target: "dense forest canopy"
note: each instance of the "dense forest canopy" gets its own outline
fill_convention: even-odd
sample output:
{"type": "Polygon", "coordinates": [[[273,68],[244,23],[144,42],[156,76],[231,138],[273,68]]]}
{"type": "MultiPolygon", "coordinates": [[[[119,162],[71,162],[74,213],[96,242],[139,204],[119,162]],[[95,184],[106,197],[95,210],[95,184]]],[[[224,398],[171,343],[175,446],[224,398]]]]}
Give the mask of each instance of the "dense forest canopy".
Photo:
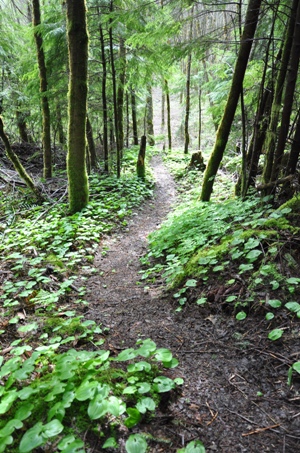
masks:
{"type": "MultiPolygon", "coordinates": [[[[236,159],[238,176],[236,193],[245,197],[251,187],[258,186],[263,193],[275,193],[283,199],[292,196],[297,185],[296,173],[299,153],[298,63],[299,59],[298,1],[194,1],[190,0],[154,1],[106,1],[94,0],[85,2],[89,42],[88,61],[88,90],[86,123],[87,147],[86,160],[88,168],[99,166],[109,172],[121,173],[123,150],[133,144],[137,144],[139,136],[146,135],[148,144],[154,144],[155,135],[164,134],[167,149],[172,147],[172,138],[181,136],[184,154],[199,149],[208,157],[213,149],[204,178],[201,199],[210,199],[214,179],[225,153],[236,159]],[[153,131],[153,89],[161,90],[164,111],[161,131],[153,131]],[[181,124],[177,131],[168,124],[173,111],[169,96],[179,98],[181,103],[181,124]]],[[[69,69],[67,26],[66,22],[68,2],[10,1],[1,0],[0,4],[1,12],[1,115],[10,140],[42,145],[44,160],[44,177],[51,177],[56,148],[67,149],[69,69]]]]}

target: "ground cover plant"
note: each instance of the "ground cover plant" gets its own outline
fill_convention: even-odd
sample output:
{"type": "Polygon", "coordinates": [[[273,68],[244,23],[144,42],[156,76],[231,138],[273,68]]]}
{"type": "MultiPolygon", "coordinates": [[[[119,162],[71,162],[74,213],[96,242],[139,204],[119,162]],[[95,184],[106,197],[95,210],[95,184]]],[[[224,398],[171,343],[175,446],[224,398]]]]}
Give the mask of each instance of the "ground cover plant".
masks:
{"type": "MultiPolygon", "coordinates": [[[[159,404],[161,394],[171,392],[183,379],[166,377],[163,370],[175,367],[178,362],[166,348],[158,348],[151,339],[140,341],[136,349],[126,349],[114,358],[107,349],[98,349],[105,341],[105,329],[93,321],[83,317],[82,309],[87,303],[84,299],[86,290],[85,279],[95,271],[93,267],[94,254],[104,234],[110,232],[113,228],[125,226],[132,209],[153,193],[151,176],[144,181],[134,176],[134,153],[126,157],[126,172],[121,179],[111,176],[92,174],[90,178],[90,203],[82,212],[68,216],[66,203],[47,202],[38,207],[29,197],[24,208],[24,196],[13,194],[2,195],[1,252],[3,259],[1,263],[1,344],[8,346],[1,351],[0,361],[1,393],[0,451],[12,451],[28,452],[46,444],[52,451],[75,452],[84,451],[83,433],[88,429],[103,439],[103,448],[117,448],[118,429],[131,429],[143,418],[151,416],[159,404]]],[[[141,435],[127,433],[126,452],[147,451],[147,440],[141,435]]]]}
{"type": "MultiPolygon", "coordinates": [[[[238,320],[246,320],[248,314],[253,312],[265,320],[268,338],[273,341],[279,340],[284,333],[290,320],[300,318],[300,276],[298,267],[299,257],[299,213],[300,199],[298,195],[278,208],[274,204],[274,198],[269,196],[263,197],[255,193],[243,200],[230,195],[228,190],[229,180],[223,187],[224,174],[215,186],[218,193],[227,193],[227,197],[215,197],[213,201],[206,203],[201,202],[197,197],[200,172],[188,170],[188,159],[169,153],[167,162],[179,183],[182,201],[157,230],[149,236],[149,253],[141,259],[146,269],[142,272],[142,280],[155,280],[156,276],[162,274],[167,286],[172,292],[179,313],[189,303],[195,303],[200,306],[209,305],[212,310],[224,310],[235,315],[238,320]]],[[[295,362],[289,369],[289,384],[291,384],[291,377],[299,372],[299,362],[295,362]]],[[[233,194],[233,180],[231,184],[233,194]]]]}

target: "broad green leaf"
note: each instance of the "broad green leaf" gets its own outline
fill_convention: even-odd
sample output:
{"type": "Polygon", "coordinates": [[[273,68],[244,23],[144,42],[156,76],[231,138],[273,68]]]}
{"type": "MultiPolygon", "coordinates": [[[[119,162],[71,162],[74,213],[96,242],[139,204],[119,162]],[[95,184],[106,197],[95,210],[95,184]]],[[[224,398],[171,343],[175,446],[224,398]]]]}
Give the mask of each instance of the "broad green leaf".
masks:
{"type": "Polygon", "coordinates": [[[129,386],[127,387],[123,390],[123,394],[133,394],[137,393],[137,387],[135,386],[129,386]]]}
{"type": "Polygon", "coordinates": [[[47,438],[50,438],[56,436],[62,432],[64,428],[64,427],[58,419],[55,419],[43,426],[43,436],[47,438]]]}
{"type": "Polygon", "coordinates": [[[238,320],[244,320],[247,316],[247,314],[243,311],[239,311],[241,312],[237,313],[236,318],[238,320]]]}
{"type": "Polygon", "coordinates": [[[6,447],[7,445],[11,445],[13,442],[13,437],[9,435],[9,436],[1,438],[0,439],[0,453],[7,451],[6,447]]]}
{"type": "Polygon", "coordinates": [[[124,423],[127,428],[131,428],[137,424],[141,419],[141,414],[138,409],[134,408],[127,408],[126,411],[128,413],[129,417],[124,420],[124,423]]]}
{"type": "Polygon", "coordinates": [[[174,383],[177,385],[182,385],[184,383],[184,379],[179,377],[178,377],[174,379],[174,383]]]}
{"type": "Polygon", "coordinates": [[[273,314],[275,313],[269,312],[265,315],[266,320],[268,321],[273,319],[275,315],[273,314]]]}
{"type": "Polygon", "coordinates": [[[186,287],[196,287],[197,285],[197,280],[193,279],[190,279],[186,281],[185,284],[186,287]]]}
{"type": "Polygon", "coordinates": [[[137,382],[136,385],[138,389],[138,392],[141,394],[145,393],[150,392],[151,388],[151,385],[147,382],[137,382]]]}
{"type": "Polygon", "coordinates": [[[118,444],[115,438],[113,437],[111,437],[107,439],[102,446],[103,449],[108,448],[114,448],[114,449],[118,448],[118,444]]]}
{"type": "Polygon", "coordinates": [[[114,396],[110,396],[107,401],[107,412],[108,412],[117,417],[121,415],[125,412],[126,408],[126,406],[124,402],[120,399],[114,396]]]}
{"type": "Polygon", "coordinates": [[[18,328],[18,331],[20,332],[27,333],[25,332],[30,332],[34,330],[36,330],[38,329],[38,325],[35,321],[34,323],[24,325],[18,328]]]}
{"type": "Polygon", "coordinates": [[[10,359],[6,362],[4,364],[1,368],[0,373],[0,378],[1,378],[11,373],[17,369],[18,369],[21,362],[21,358],[17,356],[10,359]]]}
{"type": "Polygon", "coordinates": [[[150,339],[148,338],[142,342],[140,346],[136,351],[137,355],[141,355],[143,357],[150,357],[156,350],[156,343],[150,339]]]}
{"type": "Polygon", "coordinates": [[[97,381],[88,381],[90,380],[83,382],[78,388],[75,393],[75,395],[76,399],[80,401],[84,401],[88,399],[93,399],[94,396],[96,391],[97,386],[99,385],[97,381]]]}
{"type": "Polygon", "coordinates": [[[1,399],[0,406],[0,415],[5,414],[10,408],[14,402],[18,397],[18,393],[17,390],[13,389],[5,394],[1,399]]]}
{"type": "Polygon", "coordinates": [[[63,402],[59,401],[53,406],[52,406],[48,412],[47,419],[47,421],[51,421],[54,417],[59,420],[62,421],[65,415],[65,407],[63,402]]]}
{"type": "Polygon", "coordinates": [[[206,451],[204,446],[202,442],[198,440],[193,440],[195,441],[191,441],[185,448],[177,450],[177,453],[205,453],[206,451]]]}
{"type": "Polygon", "coordinates": [[[286,283],[296,285],[300,282],[300,279],[299,278],[291,277],[287,279],[286,282],[286,283]]]}
{"type": "Polygon", "coordinates": [[[175,386],[174,382],[171,379],[164,376],[160,376],[156,378],[153,380],[154,384],[153,386],[156,391],[160,393],[167,392],[174,388],[175,386]]]}
{"type": "Polygon", "coordinates": [[[134,348],[130,348],[123,351],[114,359],[112,360],[119,361],[125,361],[130,360],[136,357],[137,353],[138,352],[133,349],[134,348]]]}
{"type": "Polygon", "coordinates": [[[151,366],[150,363],[143,361],[132,364],[129,364],[127,367],[127,371],[133,373],[137,372],[138,371],[144,371],[148,372],[151,370],[151,366]]]}
{"type": "Polygon", "coordinates": [[[34,405],[30,403],[25,403],[21,405],[15,414],[15,418],[16,418],[22,421],[29,417],[31,415],[34,405]]]}
{"type": "Polygon", "coordinates": [[[299,310],[300,312],[300,304],[296,302],[289,302],[285,304],[285,306],[289,311],[297,313],[299,310]]]}
{"type": "Polygon", "coordinates": [[[101,396],[102,395],[97,395],[89,404],[88,409],[88,413],[89,417],[93,420],[97,419],[103,416],[107,413],[108,409],[108,401],[101,396]]]}
{"type": "Polygon", "coordinates": [[[8,437],[9,436],[13,433],[15,429],[19,429],[23,427],[23,423],[19,419],[15,418],[6,423],[6,424],[0,431],[0,438],[8,437]]]}
{"type": "Polygon", "coordinates": [[[145,453],[147,449],[147,443],[143,437],[139,434],[131,434],[125,444],[126,452],[129,453],[145,453]]]}
{"type": "Polygon", "coordinates": [[[21,440],[19,447],[19,452],[22,453],[28,453],[30,452],[39,446],[43,445],[46,441],[42,435],[42,430],[43,426],[41,422],[38,422],[31,428],[27,431],[26,431],[21,440]]]}
{"type": "Polygon", "coordinates": [[[136,405],[136,407],[140,413],[146,413],[147,410],[152,411],[154,411],[156,407],[155,401],[152,398],[148,397],[143,397],[136,405]]]}
{"type": "Polygon", "coordinates": [[[273,341],[274,341],[282,337],[283,334],[283,330],[281,329],[276,329],[272,330],[268,335],[268,338],[273,341]]]}
{"type": "Polygon", "coordinates": [[[164,362],[168,362],[172,360],[172,354],[170,350],[165,348],[161,348],[156,351],[155,356],[156,360],[164,362]]]}
{"type": "Polygon", "coordinates": [[[245,243],[244,247],[246,250],[250,250],[254,249],[259,246],[260,243],[258,239],[251,238],[245,243]]]}
{"type": "Polygon", "coordinates": [[[275,299],[271,299],[268,301],[268,305],[269,305],[273,308],[277,308],[281,307],[282,303],[280,300],[275,299]]]}
{"type": "Polygon", "coordinates": [[[25,387],[19,391],[18,394],[19,399],[24,400],[28,399],[31,395],[38,392],[38,389],[34,389],[31,387],[25,387]]]}
{"type": "Polygon", "coordinates": [[[248,254],[247,252],[246,259],[252,263],[253,262],[262,254],[262,251],[260,250],[255,249],[251,250],[248,254]]]}
{"type": "Polygon", "coordinates": [[[294,370],[300,374],[300,361],[296,362],[292,365],[293,370],[294,370]]]}
{"type": "Polygon", "coordinates": [[[177,367],[179,363],[178,359],[177,359],[173,357],[171,361],[163,361],[163,366],[166,368],[173,368],[177,367]]]}

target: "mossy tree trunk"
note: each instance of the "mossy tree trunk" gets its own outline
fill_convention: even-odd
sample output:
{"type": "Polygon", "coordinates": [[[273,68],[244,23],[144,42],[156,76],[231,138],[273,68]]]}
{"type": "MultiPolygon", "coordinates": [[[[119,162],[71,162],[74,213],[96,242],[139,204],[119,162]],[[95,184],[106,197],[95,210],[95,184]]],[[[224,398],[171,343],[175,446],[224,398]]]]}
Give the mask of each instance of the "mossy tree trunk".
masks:
{"type": "Polygon", "coordinates": [[[86,124],[86,135],[88,146],[90,161],[91,168],[96,168],[97,163],[96,150],[93,134],[93,131],[91,123],[88,116],[87,115],[86,124]]]}
{"type": "Polygon", "coordinates": [[[148,93],[146,103],[146,128],[147,132],[148,142],[150,146],[154,146],[155,144],[154,134],[153,117],[153,103],[152,90],[151,86],[148,86],[148,93]]]}
{"type": "Polygon", "coordinates": [[[4,143],[7,155],[20,177],[25,183],[30,190],[35,194],[39,201],[45,201],[41,191],[34,183],[34,182],[25,169],[17,156],[12,149],[8,138],[4,131],[4,128],[2,119],[0,116],[0,137],[4,143]]]}
{"type": "Polygon", "coordinates": [[[87,205],[89,197],[88,182],[88,178],[86,168],[86,124],[87,102],[87,72],[88,50],[88,40],[86,18],[86,5],[85,0],[67,0],[67,26],[69,57],[69,69],[70,73],[69,86],[69,115],[68,138],[68,151],[67,162],[69,194],[69,209],[72,214],[81,210],[87,205]]]}
{"type": "Polygon", "coordinates": [[[278,126],[281,109],[281,105],[282,101],[284,84],[286,79],[292,44],[295,25],[295,17],[299,0],[293,0],[291,8],[289,20],[287,22],[285,36],[285,41],[280,66],[276,80],[275,87],[274,97],[271,110],[270,119],[270,123],[268,128],[264,145],[265,151],[265,160],[263,172],[263,180],[266,185],[269,181],[270,183],[276,144],[277,134],[276,134],[278,126]]]}
{"type": "Polygon", "coordinates": [[[244,77],[257,25],[262,0],[250,0],[248,5],[245,22],[244,30],[242,35],[229,94],[221,121],[216,136],[216,140],[204,176],[201,194],[200,197],[201,201],[209,201],[212,193],[214,181],[225,150],[234,117],[238,103],[243,84],[244,77]]]}
{"type": "Polygon", "coordinates": [[[275,152],[271,175],[271,181],[274,181],[278,178],[280,170],[281,162],[284,152],[288,135],[295,91],[300,58],[300,1],[298,5],[296,17],[290,58],[285,90],[283,108],[281,117],[280,126],[277,144],[275,152]]]}
{"type": "Polygon", "coordinates": [[[165,81],[165,90],[166,96],[167,114],[167,122],[168,140],[168,149],[171,150],[172,148],[172,140],[171,121],[171,116],[170,101],[170,97],[168,81],[166,79],[165,81]]]}
{"type": "Polygon", "coordinates": [[[124,91],[126,71],[126,55],[125,42],[123,38],[120,38],[119,45],[119,75],[117,91],[117,102],[118,116],[117,114],[118,122],[118,137],[119,147],[121,160],[123,156],[124,142],[124,116],[123,112],[124,104],[124,91]]]}
{"type": "Polygon", "coordinates": [[[144,179],[145,177],[145,163],[146,143],[146,136],[142,136],[141,139],[140,147],[138,156],[137,165],[137,176],[140,178],[144,179]]]}
{"type": "Polygon", "coordinates": [[[41,23],[40,0],[32,0],[33,12],[33,16],[34,36],[37,50],[37,54],[40,82],[40,88],[42,104],[43,124],[42,142],[43,144],[43,156],[44,166],[43,173],[45,178],[52,178],[52,164],[51,141],[50,114],[50,110],[47,92],[48,89],[47,74],[43,44],[43,39],[37,28],[41,23]]]}
{"type": "Polygon", "coordinates": [[[131,90],[131,103],[132,117],[132,121],[133,139],[133,143],[134,145],[138,145],[138,137],[137,122],[136,105],[136,101],[135,92],[133,88],[131,90]]]}
{"type": "MultiPolygon", "coordinates": [[[[104,36],[103,29],[100,23],[99,26],[99,30],[101,50],[102,72],[102,101],[103,123],[103,142],[104,164],[104,171],[107,172],[109,171],[109,166],[108,161],[109,163],[108,152],[108,112],[106,87],[107,83],[107,71],[106,58],[104,36]]],[[[100,22],[100,9],[98,8],[97,10],[100,22]]]]}

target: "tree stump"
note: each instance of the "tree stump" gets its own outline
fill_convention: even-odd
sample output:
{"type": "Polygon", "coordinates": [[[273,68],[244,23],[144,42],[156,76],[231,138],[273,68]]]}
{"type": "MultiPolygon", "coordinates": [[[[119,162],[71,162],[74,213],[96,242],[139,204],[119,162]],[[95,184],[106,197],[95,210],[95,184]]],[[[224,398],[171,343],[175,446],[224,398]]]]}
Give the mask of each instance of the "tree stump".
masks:
{"type": "Polygon", "coordinates": [[[205,171],[206,167],[202,154],[202,153],[200,150],[195,152],[191,155],[191,159],[190,162],[188,166],[188,169],[191,170],[205,171]]]}

